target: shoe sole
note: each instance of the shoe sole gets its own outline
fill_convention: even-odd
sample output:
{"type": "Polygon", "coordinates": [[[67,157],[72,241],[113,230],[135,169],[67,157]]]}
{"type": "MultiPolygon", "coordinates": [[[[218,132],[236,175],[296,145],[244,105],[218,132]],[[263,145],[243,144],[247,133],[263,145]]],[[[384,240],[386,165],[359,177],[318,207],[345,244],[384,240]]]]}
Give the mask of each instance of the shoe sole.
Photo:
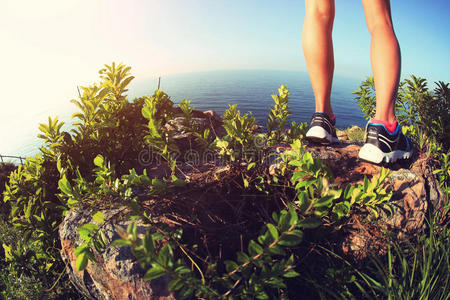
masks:
{"type": "Polygon", "coordinates": [[[330,144],[339,143],[339,140],[330,134],[323,128],[319,126],[314,126],[310,128],[306,134],[306,139],[309,141],[319,144],[330,144]]]}
{"type": "Polygon", "coordinates": [[[398,160],[405,160],[409,159],[412,155],[412,150],[408,152],[408,151],[397,150],[387,153],[382,152],[379,148],[372,144],[364,144],[360,150],[358,155],[360,159],[373,163],[377,164],[386,163],[394,163],[398,160]]]}

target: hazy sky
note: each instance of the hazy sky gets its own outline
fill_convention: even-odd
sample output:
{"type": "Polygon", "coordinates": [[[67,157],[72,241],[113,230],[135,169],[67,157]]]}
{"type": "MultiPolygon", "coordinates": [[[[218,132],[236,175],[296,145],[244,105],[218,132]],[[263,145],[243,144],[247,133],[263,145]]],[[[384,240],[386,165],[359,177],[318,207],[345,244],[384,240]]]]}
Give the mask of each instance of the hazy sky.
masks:
{"type": "MultiPolygon", "coordinates": [[[[173,73],[225,69],[270,69],[306,71],[301,45],[301,28],[304,17],[304,1],[300,0],[150,0],[144,1],[86,0],[0,0],[0,35],[1,39],[0,56],[3,69],[0,73],[1,91],[0,126],[0,155],[5,144],[13,142],[14,130],[27,130],[28,126],[34,130],[39,122],[46,121],[38,113],[55,107],[55,116],[63,106],[73,106],[68,101],[76,96],[76,86],[89,84],[97,80],[97,72],[104,63],[122,62],[132,66],[132,72],[138,79],[173,73]]],[[[402,77],[413,73],[431,80],[450,80],[449,64],[450,42],[449,37],[450,21],[449,16],[450,0],[393,0],[391,5],[395,28],[402,50],[402,77]]],[[[337,0],[334,34],[336,65],[335,74],[360,79],[371,74],[369,55],[370,37],[365,24],[361,2],[352,0],[337,0]]]]}

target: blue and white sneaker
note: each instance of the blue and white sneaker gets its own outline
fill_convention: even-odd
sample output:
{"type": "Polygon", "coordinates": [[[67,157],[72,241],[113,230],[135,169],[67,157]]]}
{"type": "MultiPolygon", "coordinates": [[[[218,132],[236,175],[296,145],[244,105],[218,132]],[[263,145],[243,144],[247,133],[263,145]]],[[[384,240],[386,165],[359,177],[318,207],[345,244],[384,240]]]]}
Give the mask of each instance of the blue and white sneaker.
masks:
{"type": "Polygon", "coordinates": [[[403,134],[399,124],[393,133],[389,133],[385,126],[382,124],[377,124],[369,122],[366,127],[366,132],[365,143],[359,153],[359,158],[363,160],[377,164],[383,163],[393,163],[399,160],[405,160],[411,158],[413,151],[413,145],[409,138],[403,134]]]}
{"type": "Polygon", "coordinates": [[[306,134],[306,139],[312,142],[322,144],[329,144],[338,143],[339,141],[336,134],[335,124],[335,120],[331,120],[327,113],[320,112],[315,112],[311,120],[309,129],[306,134]]]}

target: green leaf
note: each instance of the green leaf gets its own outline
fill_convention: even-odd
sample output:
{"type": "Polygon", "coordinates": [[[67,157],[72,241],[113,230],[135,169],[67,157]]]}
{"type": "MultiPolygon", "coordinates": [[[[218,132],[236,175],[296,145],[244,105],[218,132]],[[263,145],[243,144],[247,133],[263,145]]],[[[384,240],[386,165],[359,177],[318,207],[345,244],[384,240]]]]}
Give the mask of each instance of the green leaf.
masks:
{"type": "Polygon", "coordinates": [[[149,232],[145,232],[147,233],[144,235],[143,241],[144,251],[146,254],[149,253],[153,254],[155,249],[154,248],[155,245],[151,235],[149,232]]]}
{"type": "Polygon", "coordinates": [[[59,158],[57,161],[57,169],[60,174],[62,172],[61,161],[59,158]]]}
{"type": "Polygon", "coordinates": [[[238,264],[235,262],[231,260],[227,260],[224,262],[226,270],[228,273],[232,272],[238,268],[238,264]]]}
{"type": "Polygon", "coordinates": [[[247,179],[245,178],[243,178],[243,180],[244,188],[248,188],[249,187],[249,183],[247,179]]]}
{"type": "Polygon", "coordinates": [[[300,274],[293,270],[289,270],[289,271],[283,274],[283,277],[290,278],[299,276],[300,274]]]}
{"type": "Polygon", "coordinates": [[[275,245],[270,248],[268,248],[268,252],[272,254],[277,255],[285,256],[286,254],[286,253],[283,248],[278,245],[275,245]]]}
{"type": "Polygon", "coordinates": [[[170,291],[176,291],[180,289],[182,286],[183,288],[183,284],[184,282],[180,279],[174,279],[172,280],[171,280],[168,286],[170,291]]]}
{"type": "Polygon", "coordinates": [[[104,163],[104,159],[102,155],[97,155],[94,160],[94,165],[99,166],[97,167],[102,167],[104,163]]]}
{"type": "Polygon", "coordinates": [[[290,160],[288,164],[296,167],[302,167],[303,165],[303,163],[297,160],[292,160],[291,162],[290,160]]]}
{"type": "Polygon", "coordinates": [[[278,235],[278,231],[274,225],[270,223],[267,224],[268,230],[270,234],[274,240],[278,239],[279,233],[278,235]]]}
{"type": "Polygon", "coordinates": [[[173,256],[172,249],[169,243],[166,243],[161,249],[158,254],[158,262],[159,262],[163,265],[169,265],[173,256]]]}
{"type": "Polygon", "coordinates": [[[254,256],[258,254],[263,252],[263,248],[257,243],[253,240],[250,240],[248,247],[248,250],[251,255],[254,256]]]}
{"type": "Polygon", "coordinates": [[[153,267],[146,272],[143,278],[145,281],[150,280],[152,280],[160,277],[166,274],[166,273],[165,269],[161,266],[157,265],[154,265],[153,267]]]}
{"type": "Polygon", "coordinates": [[[279,217],[275,211],[272,212],[272,217],[275,222],[278,223],[279,219],[279,217]]]}
{"type": "Polygon", "coordinates": [[[332,205],[334,198],[334,196],[332,195],[327,195],[322,197],[314,203],[314,207],[325,207],[323,206],[330,207],[332,205]]]}
{"type": "Polygon", "coordinates": [[[262,291],[259,291],[256,295],[256,299],[260,299],[264,300],[269,299],[269,297],[266,292],[262,291]]]}
{"type": "Polygon", "coordinates": [[[298,226],[302,228],[313,229],[319,227],[322,223],[322,222],[319,218],[311,217],[302,220],[298,222],[298,226]]]}
{"type": "Polygon", "coordinates": [[[298,219],[298,216],[292,203],[288,203],[289,211],[288,209],[289,219],[289,225],[290,227],[297,223],[298,219]]]}
{"type": "Polygon", "coordinates": [[[299,230],[293,230],[293,231],[286,233],[285,233],[281,236],[279,244],[285,246],[290,247],[298,245],[302,241],[303,237],[303,232],[299,230]]]}
{"type": "Polygon", "coordinates": [[[248,255],[245,253],[240,251],[238,252],[237,253],[237,261],[241,264],[243,264],[249,261],[250,259],[248,255]]]}
{"type": "Polygon", "coordinates": [[[310,198],[308,196],[307,192],[301,192],[298,195],[299,212],[304,213],[309,209],[310,209],[312,202],[310,198]]]}
{"type": "Polygon", "coordinates": [[[72,196],[73,194],[72,188],[70,184],[65,175],[63,175],[63,177],[58,181],[58,185],[61,191],[65,194],[69,196],[72,196]]]}
{"type": "Polygon", "coordinates": [[[4,250],[6,261],[12,261],[14,257],[12,255],[11,247],[6,244],[2,243],[2,248],[3,246],[4,250]]]}
{"type": "Polygon", "coordinates": [[[295,182],[300,179],[307,176],[307,173],[306,173],[302,171],[299,171],[294,173],[291,179],[291,182],[295,182]]]}
{"type": "Polygon", "coordinates": [[[111,246],[118,247],[124,246],[127,245],[131,245],[132,243],[131,241],[123,239],[118,239],[114,240],[111,244],[111,246]]]}
{"type": "Polygon", "coordinates": [[[95,224],[89,223],[87,223],[82,226],[76,229],[79,231],[84,229],[90,231],[88,232],[92,232],[99,229],[99,226],[95,224]]]}
{"type": "Polygon", "coordinates": [[[77,256],[76,261],[76,267],[78,271],[81,271],[85,269],[88,263],[88,259],[86,251],[83,251],[77,256]]]}
{"type": "Polygon", "coordinates": [[[102,224],[104,221],[104,216],[102,212],[98,211],[92,216],[95,221],[100,224],[102,224]]]}
{"type": "Polygon", "coordinates": [[[192,272],[191,271],[188,267],[184,266],[179,266],[174,270],[175,272],[176,273],[180,275],[188,273],[192,272]]]}
{"type": "Polygon", "coordinates": [[[90,238],[90,231],[86,229],[82,228],[78,228],[77,230],[78,230],[80,236],[84,241],[88,241],[90,238]]]}
{"type": "Polygon", "coordinates": [[[286,231],[289,227],[290,220],[290,216],[291,216],[287,211],[283,210],[280,213],[280,217],[279,219],[278,226],[281,232],[282,232],[286,231]]]}

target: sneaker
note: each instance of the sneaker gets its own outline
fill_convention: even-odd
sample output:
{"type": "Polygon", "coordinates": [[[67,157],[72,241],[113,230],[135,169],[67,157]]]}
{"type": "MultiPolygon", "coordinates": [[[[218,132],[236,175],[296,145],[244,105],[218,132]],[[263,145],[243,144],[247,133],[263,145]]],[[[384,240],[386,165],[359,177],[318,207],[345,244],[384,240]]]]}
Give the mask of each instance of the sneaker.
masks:
{"type": "Polygon", "coordinates": [[[366,127],[366,134],[365,143],[359,153],[359,158],[372,163],[379,164],[384,162],[387,163],[392,163],[402,159],[408,159],[412,156],[413,150],[412,142],[402,132],[400,125],[397,125],[396,130],[392,133],[388,132],[384,125],[371,123],[369,122],[366,127]]]}
{"type": "Polygon", "coordinates": [[[331,120],[329,116],[325,113],[319,112],[315,112],[311,120],[309,129],[306,134],[306,139],[312,142],[322,144],[327,144],[338,143],[339,141],[336,135],[335,120],[331,120]]]}

